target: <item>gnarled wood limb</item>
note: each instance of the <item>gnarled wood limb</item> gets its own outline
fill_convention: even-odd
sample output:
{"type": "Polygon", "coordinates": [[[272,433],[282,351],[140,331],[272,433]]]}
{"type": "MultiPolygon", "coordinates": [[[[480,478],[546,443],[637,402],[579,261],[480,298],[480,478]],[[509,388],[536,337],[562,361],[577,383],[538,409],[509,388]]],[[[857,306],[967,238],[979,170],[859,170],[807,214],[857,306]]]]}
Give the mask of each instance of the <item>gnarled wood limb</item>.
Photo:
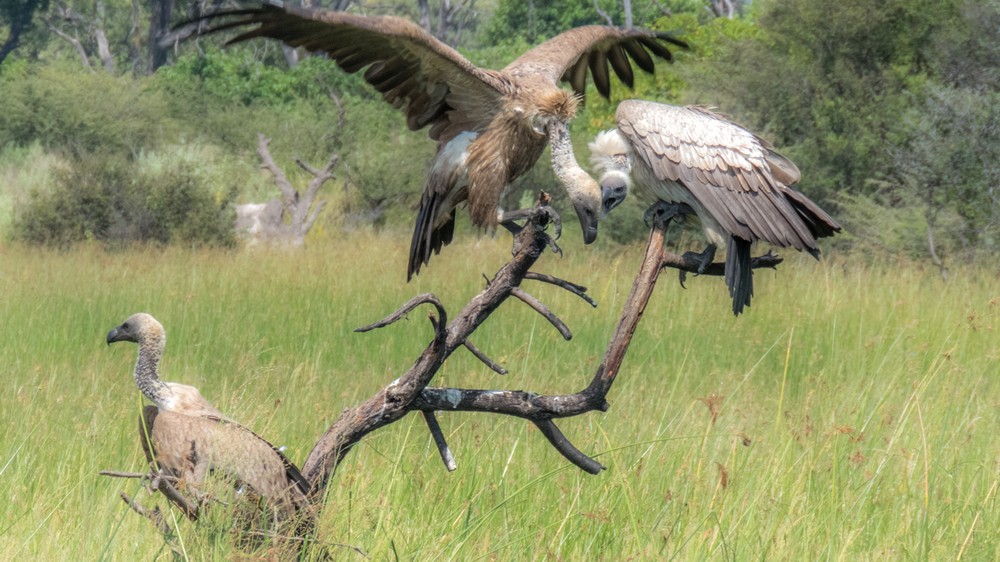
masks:
{"type": "MultiPolygon", "coordinates": [[[[437,309],[442,318],[438,323],[435,337],[408,371],[360,405],[345,411],[327,430],[310,453],[301,472],[312,484],[311,496],[319,497],[336,467],[351,448],[367,434],[396,421],[415,409],[412,405],[449,356],[459,347],[464,347],[468,337],[509,297],[550,243],[549,237],[538,223],[545,224],[550,218],[548,209],[540,208],[539,220],[529,220],[525,226],[515,237],[514,252],[511,261],[504,265],[482,291],[474,297],[456,317],[446,325],[443,307],[437,309]]],[[[385,320],[400,317],[405,313],[397,312],[385,320]]],[[[371,326],[386,325],[384,320],[371,326]]],[[[415,302],[411,300],[404,308],[415,302]]]]}
{"type": "Polygon", "coordinates": [[[550,275],[533,272],[527,272],[525,279],[534,280],[554,285],[564,289],[576,295],[596,309],[597,303],[590,296],[586,294],[587,288],[581,285],[564,280],[550,275]]]}
{"type": "MultiPolygon", "coordinates": [[[[530,420],[538,427],[560,453],[575,465],[592,474],[599,472],[604,467],[577,449],[560,433],[551,420],[579,415],[591,411],[607,411],[609,407],[606,397],[618,373],[636,328],[652,293],[661,270],[668,267],[696,273],[701,262],[665,251],[665,233],[672,217],[653,226],[643,260],[617,326],[595,375],[588,387],[577,393],[562,395],[539,395],[531,392],[507,390],[485,390],[427,387],[413,404],[413,409],[425,411],[455,411],[478,412],[510,415],[530,420]]],[[[775,267],[783,260],[770,253],[753,260],[752,268],[775,267]]],[[[703,275],[724,275],[724,263],[715,263],[707,267],[703,275]]]]}

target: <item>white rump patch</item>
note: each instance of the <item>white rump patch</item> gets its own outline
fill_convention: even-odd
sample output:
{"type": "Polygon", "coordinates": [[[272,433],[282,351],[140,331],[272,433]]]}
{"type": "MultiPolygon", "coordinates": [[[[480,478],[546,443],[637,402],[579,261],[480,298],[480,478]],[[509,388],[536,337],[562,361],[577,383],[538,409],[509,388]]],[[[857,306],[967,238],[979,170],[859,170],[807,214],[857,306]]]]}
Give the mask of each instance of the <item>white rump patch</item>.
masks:
{"type": "Polygon", "coordinates": [[[458,168],[464,170],[468,156],[468,147],[477,137],[477,133],[473,132],[465,131],[452,138],[441,150],[441,153],[435,160],[432,173],[439,173],[444,169],[453,169],[458,168]]]}

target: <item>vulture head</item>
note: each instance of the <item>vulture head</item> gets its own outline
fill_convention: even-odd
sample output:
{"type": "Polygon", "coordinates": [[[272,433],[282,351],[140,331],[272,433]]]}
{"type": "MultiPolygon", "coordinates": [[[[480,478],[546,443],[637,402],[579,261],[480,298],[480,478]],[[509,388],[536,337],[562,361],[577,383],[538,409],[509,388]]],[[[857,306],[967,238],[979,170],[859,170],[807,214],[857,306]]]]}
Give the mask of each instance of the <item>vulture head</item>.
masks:
{"type": "Polygon", "coordinates": [[[146,313],[136,313],[131,316],[120,325],[111,330],[108,334],[106,340],[107,344],[123,341],[136,343],[141,346],[151,344],[162,346],[165,342],[165,333],[161,324],[152,316],[146,313]]]}
{"type": "Polygon", "coordinates": [[[630,146],[617,130],[612,129],[598,134],[594,141],[589,144],[591,155],[590,161],[595,172],[599,177],[598,181],[601,191],[601,208],[603,217],[623,202],[627,196],[631,186],[631,161],[632,155],[630,146]]]}

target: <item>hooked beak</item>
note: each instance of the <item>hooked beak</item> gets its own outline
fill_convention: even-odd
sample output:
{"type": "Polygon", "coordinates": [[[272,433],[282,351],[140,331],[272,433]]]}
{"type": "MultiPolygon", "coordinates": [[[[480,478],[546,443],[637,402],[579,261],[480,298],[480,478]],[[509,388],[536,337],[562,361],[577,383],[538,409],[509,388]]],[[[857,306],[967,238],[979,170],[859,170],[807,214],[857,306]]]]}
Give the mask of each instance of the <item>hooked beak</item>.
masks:
{"type": "Polygon", "coordinates": [[[574,202],[574,207],[578,216],[582,230],[584,243],[589,245],[596,240],[598,232],[598,213],[587,204],[574,202]]]}
{"type": "Polygon", "coordinates": [[[601,219],[605,218],[610,212],[621,204],[626,198],[628,190],[624,181],[620,178],[614,177],[610,177],[601,184],[602,201],[601,206],[601,219]]]}
{"type": "Polygon", "coordinates": [[[116,327],[107,334],[106,342],[109,347],[111,343],[113,343],[126,340],[127,336],[124,332],[120,327],[116,327]]]}

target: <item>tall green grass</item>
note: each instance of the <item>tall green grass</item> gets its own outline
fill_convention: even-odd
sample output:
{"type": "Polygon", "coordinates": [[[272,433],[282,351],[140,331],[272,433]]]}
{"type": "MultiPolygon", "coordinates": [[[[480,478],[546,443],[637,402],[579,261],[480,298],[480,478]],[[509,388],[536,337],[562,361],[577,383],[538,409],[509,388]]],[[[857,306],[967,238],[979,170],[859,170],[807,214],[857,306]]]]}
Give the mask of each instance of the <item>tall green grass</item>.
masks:
{"type": "MultiPolygon", "coordinates": [[[[442,414],[440,418],[460,467],[447,474],[418,415],[376,432],[350,453],[328,490],[319,538],[325,543],[357,546],[374,560],[622,560],[631,559],[820,560],[999,560],[1000,396],[1000,288],[992,271],[956,270],[949,282],[917,267],[872,267],[834,259],[819,263],[793,256],[777,272],[757,271],[754,304],[746,315],[734,320],[721,279],[690,277],[683,291],[668,270],[661,279],[609,399],[612,409],[559,422],[567,436],[609,468],[598,476],[584,475],[555,453],[533,426],[521,420],[474,414],[442,414]]],[[[351,331],[389,313],[416,293],[434,291],[454,314],[509,255],[508,238],[458,241],[410,285],[403,283],[406,242],[402,237],[359,233],[343,239],[319,239],[303,252],[150,250],[110,254],[85,248],[68,254],[0,245],[0,559],[147,560],[171,555],[150,523],[131,513],[118,497],[120,490],[155,505],[135,481],[97,476],[100,469],[143,470],[135,421],[141,402],[131,378],[135,350],[126,344],[105,347],[104,334],[134,311],[149,311],[162,321],[169,333],[163,378],[193,384],[226,413],[256,429],[301,462],[319,435],[338,414],[398,376],[412,363],[431,335],[423,310],[393,326],[364,335],[351,331]]],[[[577,391],[590,382],[638,266],[641,247],[592,252],[566,242],[567,257],[545,256],[536,269],[584,283],[601,305],[597,310],[552,286],[526,286],[566,320],[576,337],[565,343],[545,321],[518,302],[509,302],[473,337],[476,344],[511,371],[501,378],[461,351],[448,362],[434,384],[558,393],[577,391]]],[[[237,556],[223,529],[186,523],[175,515],[186,553],[193,561],[237,556]]],[[[330,545],[336,559],[361,559],[352,549],[330,545]]]]}

